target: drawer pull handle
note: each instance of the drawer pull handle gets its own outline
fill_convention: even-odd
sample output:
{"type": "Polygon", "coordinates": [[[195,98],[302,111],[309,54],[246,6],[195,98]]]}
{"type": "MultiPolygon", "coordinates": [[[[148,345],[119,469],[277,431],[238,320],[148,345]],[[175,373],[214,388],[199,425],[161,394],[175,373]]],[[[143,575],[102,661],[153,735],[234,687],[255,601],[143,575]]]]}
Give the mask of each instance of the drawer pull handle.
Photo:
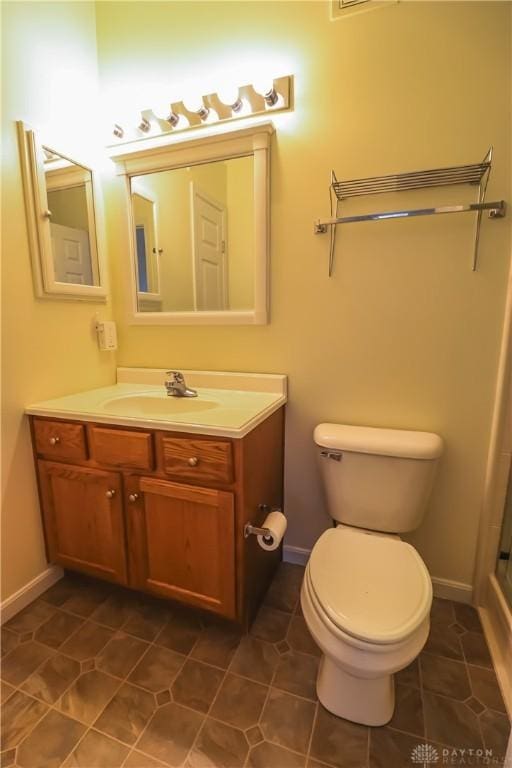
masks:
{"type": "Polygon", "coordinates": [[[129,494],[128,499],[130,503],[134,503],[138,500],[139,496],[139,494],[137,493],[131,493],[133,494],[129,494]]]}
{"type": "Polygon", "coordinates": [[[49,439],[49,442],[51,446],[54,446],[60,443],[60,437],[58,436],[54,436],[49,439]]]}
{"type": "Polygon", "coordinates": [[[192,457],[188,459],[188,464],[190,467],[194,467],[198,465],[199,461],[200,460],[196,457],[192,457]]]}
{"type": "Polygon", "coordinates": [[[105,494],[108,499],[112,499],[114,497],[116,492],[115,489],[110,489],[106,491],[106,494],[105,494]]]}

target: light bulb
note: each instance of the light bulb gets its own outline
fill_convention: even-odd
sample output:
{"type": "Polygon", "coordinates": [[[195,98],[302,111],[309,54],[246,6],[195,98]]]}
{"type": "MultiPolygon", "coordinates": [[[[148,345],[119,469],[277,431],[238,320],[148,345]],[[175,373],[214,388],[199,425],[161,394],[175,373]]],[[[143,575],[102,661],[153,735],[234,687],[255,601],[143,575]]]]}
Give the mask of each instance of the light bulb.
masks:
{"type": "Polygon", "coordinates": [[[133,131],[135,129],[144,132],[148,132],[150,128],[150,123],[146,118],[142,116],[141,110],[130,107],[126,107],[119,111],[116,117],[116,122],[113,133],[120,139],[127,132],[133,131]]]}
{"type": "Polygon", "coordinates": [[[235,86],[226,85],[217,90],[217,95],[220,101],[225,105],[230,107],[233,112],[237,113],[241,111],[243,106],[243,102],[239,95],[239,88],[235,86]]]}
{"type": "Polygon", "coordinates": [[[188,111],[195,114],[204,122],[208,117],[210,110],[204,103],[202,96],[198,95],[194,93],[191,93],[186,96],[184,100],[184,104],[187,110],[188,111]]]}
{"type": "Polygon", "coordinates": [[[276,90],[275,90],[273,81],[271,78],[259,77],[254,80],[253,85],[253,89],[264,98],[265,101],[268,106],[275,106],[279,97],[276,90]]]}
{"type": "Polygon", "coordinates": [[[177,126],[180,120],[180,116],[173,110],[170,102],[166,101],[159,103],[152,107],[152,111],[155,117],[158,119],[169,123],[173,128],[177,126]]]}

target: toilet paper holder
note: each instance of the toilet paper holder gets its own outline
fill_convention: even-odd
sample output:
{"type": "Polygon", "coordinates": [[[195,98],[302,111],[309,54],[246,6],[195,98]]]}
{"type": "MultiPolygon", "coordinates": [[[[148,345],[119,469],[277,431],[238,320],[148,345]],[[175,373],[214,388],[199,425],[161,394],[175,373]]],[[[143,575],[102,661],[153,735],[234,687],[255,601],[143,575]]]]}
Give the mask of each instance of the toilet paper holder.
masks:
{"type": "MultiPolygon", "coordinates": [[[[248,538],[251,534],[252,535],[267,537],[272,535],[271,531],[267,528],[263,527],[258,527],[253,525],[250,522],[245,524],[244,529],[244,538],[248,538]]],[[[267,514],[274,511],[282,512],[282,509],[279,507],[272,507],[266,504],[258,504],[258,512],[267,514]]]]}

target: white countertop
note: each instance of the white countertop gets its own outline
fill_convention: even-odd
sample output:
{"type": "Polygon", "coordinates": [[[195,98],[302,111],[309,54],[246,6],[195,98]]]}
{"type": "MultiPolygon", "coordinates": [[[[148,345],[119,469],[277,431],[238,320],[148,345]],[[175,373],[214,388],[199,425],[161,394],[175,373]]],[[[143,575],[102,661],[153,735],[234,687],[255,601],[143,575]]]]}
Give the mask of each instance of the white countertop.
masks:
{"type": "Polygon", "coordinates": [[[271,374],[249,374],[226,372],[183,371],[188,386],[198,390],[198,398],[180,398],[167,396],[163,383],[166,376],[166,369],[134,369],[118,368],[117,384],[31,404],[25,408],[27,414],[73,420],[86,421],[132,427],[147,428],[240,438],[247,434],[270,415],[286,403],[287,380],[285,375],[271,374]]]}

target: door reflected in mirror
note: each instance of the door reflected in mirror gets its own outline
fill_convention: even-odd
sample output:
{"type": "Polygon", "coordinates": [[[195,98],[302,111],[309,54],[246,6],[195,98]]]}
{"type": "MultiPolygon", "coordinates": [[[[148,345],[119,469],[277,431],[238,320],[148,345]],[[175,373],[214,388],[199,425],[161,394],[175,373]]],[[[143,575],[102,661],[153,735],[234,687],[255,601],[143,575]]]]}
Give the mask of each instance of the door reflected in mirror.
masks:
{"type": "Polygon", "coordinates": [[[254,239],[254,157],[250,155],[131,177],[131,196],[135,251],[135,267],[137,283],[137,304],[139,312],[241,311],[254,310],[254,286],[255,264],[254,239]]]}
{"type": "Polygon", "coordinates": [[[92,183],[92,175],[90,170],[43,146],[43,166],[48,206],[46,215],[49,220],[53,269],[53,278],[56,283],[91,286],[99,286],[100,282],[95,235],[95,225],[92,183]]]}

